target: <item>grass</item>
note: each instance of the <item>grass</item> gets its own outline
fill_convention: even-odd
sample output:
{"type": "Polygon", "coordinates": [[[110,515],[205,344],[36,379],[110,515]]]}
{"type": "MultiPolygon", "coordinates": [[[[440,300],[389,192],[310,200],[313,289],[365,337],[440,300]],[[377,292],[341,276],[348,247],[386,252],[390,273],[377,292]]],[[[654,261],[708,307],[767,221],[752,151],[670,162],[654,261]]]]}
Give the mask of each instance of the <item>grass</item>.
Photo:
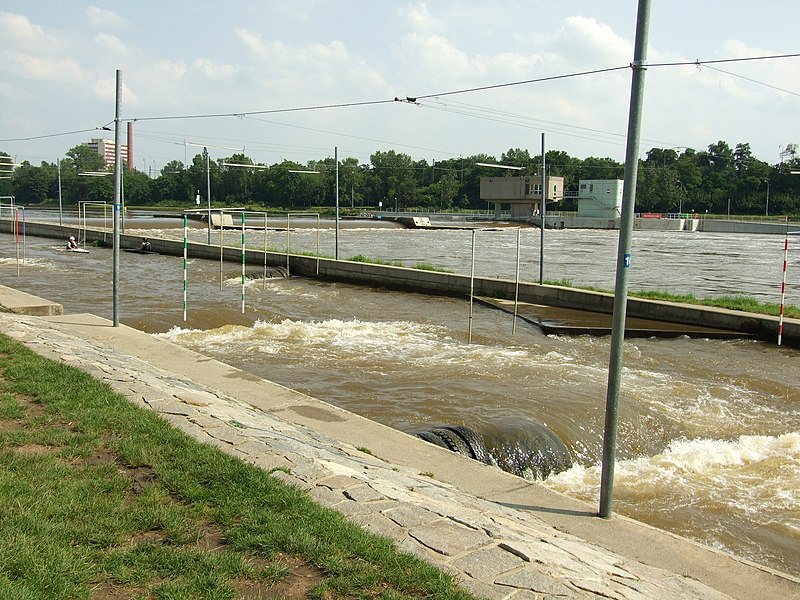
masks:
{"type": "Polygon", "coordinates": [[[238,597],[303,598],[418,598],[467,599],[469,595],[455,587],[450,577],[423,561],[397,551],[392,541],[367,533],[264,471],[235,459],[176,430],[155,414],[139,408],[84,372],[41,357],[5,335],[0,335],[0,597],[9,599],[116,598],[225,599],[238,597]]]}
{"type": "Polygon", "coordinates": [[[448,273],[453,271],[428,263],[416,263],[412,265],[404,265],[401,261],[393,260],[387,260],[367,257],[359,254],[346,259],[347,260],[353,262],[358,262],[397,267],[406,267],[421,270],[433,271],[437,272],[448,273]]]}
{"type": "MultiPolygon", "coordinates": [[[[723,296],[699,299],[692,294],[674,294],[663,291],[634,291],[628,293],[629,297],[706,306],[774,316],[778,316],[780,312],[780,304],[761,302],[752,297],[741,295],[723,296]]],[[[565,287],[574,287],[578,289],[607,293],[614,292],[590,286],[573,286],[571,280],[562,279],[560,280],[546,280],[544,284],[565,287]]],[[[784,305],[784,316],[790,318],[800,318],[800,307],[793,305],[784,305]]]]}

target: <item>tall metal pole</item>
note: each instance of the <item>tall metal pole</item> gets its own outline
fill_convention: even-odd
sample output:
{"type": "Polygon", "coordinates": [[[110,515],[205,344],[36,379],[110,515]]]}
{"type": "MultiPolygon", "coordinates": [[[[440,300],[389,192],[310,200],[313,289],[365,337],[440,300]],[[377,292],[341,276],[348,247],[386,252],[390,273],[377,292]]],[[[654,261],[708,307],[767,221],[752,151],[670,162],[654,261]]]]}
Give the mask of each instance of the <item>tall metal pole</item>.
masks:
{"type": "Polygon", "coordinates": [[[540,214],[541,218],[540,237],[539,281],[539,285],[543,284],[544,245],[544,234],[546,223],[546,206],[547,184],[546,169],[545,146],[545,133],[541,134],[541,167],[542,171],[541,180],[541,199],[540,214]]]}
{"type": "Polygon", "coordinates": [[[63,226],[62,200],[61,170],[60,167],[60,159],[57,160],[58,180],[58,188],[59,210],[59,225],[63,226]]]}
{"type": "Polygon", "coordinates": [[[116,97],[115,120],[115,150],[114,173],[114,207],[113,230],[113,291],[112,295],[113,311],[113,327],[119,327],[119,261],[120,227],[121,179],[122,170],[120,141],[121,137],[121,124],[120,120],[121,104],[122,82],[121,70],[116,70],[116,97]]]}
{"type": "Polygon", "coordinates": [[[627,299],[627,282],[631,261],[631,242],[638,170],[639,143],[643,100],[649,26],[650,0],[639,0],[634,54],[627,140],[624,184],[620,230],[617,258],[615,293],[605,418],[599,516],[609,518],[611,513],[619,398],[627,299]]]}
{"type": "Polygon", "coordinates": [[[335,147],[335,197],[336,211],[335,234],[335,259],[339,260],[339,170],[338,151],[338,147],[335,147]]]}
{"type": "MultiPolygon", "coordinates": [[[[211,202],[210,179],[210,163],[209,154],[206,147],[204,147],[204,156],[206,164],[207,186],[208,221],[208,231],[207,242],[209,246],[211,243],[211,202]]],[[[221,219],[220,224],[220,230],[222,233],[222,228],[223,224],[221,219]]]]}

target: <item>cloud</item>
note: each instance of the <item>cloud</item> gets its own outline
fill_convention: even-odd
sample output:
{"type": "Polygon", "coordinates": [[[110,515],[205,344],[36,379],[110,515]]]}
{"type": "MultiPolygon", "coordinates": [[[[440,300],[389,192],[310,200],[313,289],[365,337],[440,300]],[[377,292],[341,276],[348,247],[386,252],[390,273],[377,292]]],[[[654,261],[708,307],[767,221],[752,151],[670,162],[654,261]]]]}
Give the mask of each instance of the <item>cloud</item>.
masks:
{"type": "Polygon", "coordinates": [[[228,81],[232,80],[239,70],[239,67],[222,63],[216,63],[207,59],[196,59],[193,64],[193,68],[200,72],[207,80],[214,81],[228,81]]]}
{"type": "Polygon", "coordinates": [[[4,46],[21,50],[35,51],[39,53],[56,52],[60,46],[53,36],[40,26],[33,24],[26,16],[5,12],[0,12],[0,37],[3,41],[4,46]]]}
{"type": "Polygon", "coordinates": [[[90,25],[96,29],[113,28],[123,27],[127,24],[126,20],[115,12],[107,9],[103,9],[95,6],[88,6],[85,12],[90,25]]]}
{"type": "Polygon", "coordinates": [[[66,57],[62,58],[42,57],[15,51],[2,51],[0,55],[0,70],[22,78],[50,81],[75,82],[79,83],[84,80],[85,76],[78,62],[74,59],[66,57]]]}
{"type": "Polygon", "coordinates": [[[414,31],[431,33],[436,32],[442,32],[444,28],[439,20],[438,20],[429,13],[426,3],[421,1],[414,4],[409,4],[403,7],[398,10],[399,14],[407,21],[409,25],[414,31]]]}
{"type": "MultiPolygon", "coordinates": [[[[107,103],[109,107],[112,107],[116,101],[116,76],[112,77],[102,77],[95,80],[92,85],[92,90],[95,96],[107,103]]],[[[127,85],[123,74],[122,84],[121,99],[124,108],[131,104],[138,104],[139,100],[135,93],[127,85]]]]}
{"type": "Polygon", "coordinates": [[[114,35],[105,33],[99,33],[94,36],[95,41],[102,51],[118,55],[124,55],[128,54],[128,48],[124,42],[114,35]]]}
{"type": "Polygon", "coordinates": [[[284,94],[302,92],[306,95],[313,94],[313,90],[324,90],[326,98],[330,99],[332,91],[337,98],[362,96],[378,89],[388,93],[383,77],[363,58],[350,52],[343,42],[336,40],[297,45],[274,40],[266,40],[251,30],[241,28],[234,30],[234,34],[243,46],[248,57],[237,72],[255,85],[269,90],[272,98],[279,98],[284,94]],[[357,86],[357,93],[350,89],[357,86]],[[344,84],[349,88],[343,91],[344,84]]]}
{"type": "Polygon", "coordinates": [[[612,28],[594,19],[581,16],[571,16],[563,19],[561,28],[550,38],[544,38],[543,45],[552,55],[560,57],[562,64],[575,66],[582,65],[590,65],[594,68],[599,67],[608,67],[628,64],[633,59],[633,44],[614,32],[612,28]]]}

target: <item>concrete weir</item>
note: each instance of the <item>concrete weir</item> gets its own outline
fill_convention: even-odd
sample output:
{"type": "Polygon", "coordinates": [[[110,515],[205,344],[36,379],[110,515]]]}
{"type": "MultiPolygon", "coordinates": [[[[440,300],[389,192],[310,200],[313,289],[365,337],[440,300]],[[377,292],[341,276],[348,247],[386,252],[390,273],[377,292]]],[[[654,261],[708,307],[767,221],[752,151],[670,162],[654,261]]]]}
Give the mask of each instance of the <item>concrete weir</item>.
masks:
{"type": "MultiPolygon", "coordinates": [[[[393,539],[401,550],[421,556],[454,576],[461,586],[479,598],[516,599],[551,597],[721,600],[727,598],[800,599],[800,580],[617,515],[605,520],[597,517],[595,508],[510,474],[273,383],[126,326],[113,327],[109,321],[87,314],[38,317],[0,312],[0,331],[47,357],[87,371],[145,409],[154,410],[174,426],[201,441],[268,471],[368,530],[393,539]]],[[[46,302],[8,288],[0,288],[0,305],[46,302]]]]}

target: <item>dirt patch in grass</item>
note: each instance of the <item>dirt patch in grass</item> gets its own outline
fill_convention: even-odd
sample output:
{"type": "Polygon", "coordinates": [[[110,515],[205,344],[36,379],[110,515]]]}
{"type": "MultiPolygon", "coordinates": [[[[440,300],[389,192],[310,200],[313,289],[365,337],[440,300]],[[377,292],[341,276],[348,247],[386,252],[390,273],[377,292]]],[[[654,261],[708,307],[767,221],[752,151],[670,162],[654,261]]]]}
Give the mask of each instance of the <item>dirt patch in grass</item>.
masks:
{"type": "MultiPolygon", "coordinates": [[[[278,575],[258,578],[235,577],[228,580],[228,584],[235,590],[235,597],[243,599],[276,598],[291,600],[308,598],[312,589],[325,579],[322,572],[302,559],[280,555],[269,561],[259,556],[245,556],[245,562],[260,573],[271,571],[278,575]]],[[[129,500],[136,498],[149,486],[157,482],[159,476],[150,465],[128,466],[116,453],[101,445],[88,456],[67,462],[74,468],[115,465],[117,473],[130,480],[129,500]]],[[[89,596],[90,600],[128,600],[153,597],[154,588],[167,582],[162,579],[127,585],[107,580],[108,574],[98,573],[99,580],[92,586],[89,596]]],[[[0,419],[0,432],[15,432],[37,427],[36,420],[46,416],[45,407],[33,397],[16,393],[14,399],[25,409],[22,418],[0,419]]],[[[185,545],[196,551],[212,553],[224,553],[230,551],[224,530],[214,523],[200,521],[197,525],[199,534],[197,538],[185,545]]],[[[135,533],[121,543],[121,547],[134,548],[141,546],[169,544],[173,543],[165,531],[155,530],[135,533]]],[[[64,447],[30,443],[8,448],[21,456],[32,457],[60,451],[64,447]]],[[[72,431],[72,424],[56,421],[47,423],[47,427],[72,431]]]]}
{"type": "MultiPolygon", "coordinates": [[[[272,585],[240,579],[232,580],[232,585],[242,599],[268,598],[281,598],[289,600],[298,600],[308,598],[312,589],[323,580],[321,572],[301,559],[283,557],[277,560],[277,564],[287,567],[288,575],[278,582],[272,585]]],[[[252,563],[262,568],[276,563],[269,563],[261,559],[252,559],[252,563]]]]}

